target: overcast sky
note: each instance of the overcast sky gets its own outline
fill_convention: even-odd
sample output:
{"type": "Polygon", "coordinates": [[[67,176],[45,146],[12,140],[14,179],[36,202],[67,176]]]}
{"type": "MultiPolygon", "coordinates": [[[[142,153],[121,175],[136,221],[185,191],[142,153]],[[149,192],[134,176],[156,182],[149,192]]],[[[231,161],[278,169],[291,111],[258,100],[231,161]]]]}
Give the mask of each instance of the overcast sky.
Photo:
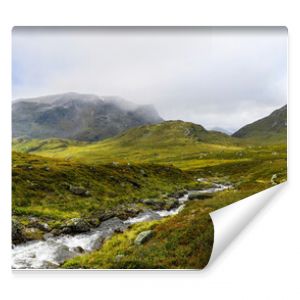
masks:
{"type": "Polygon", "coordinates": [[[12,84],[13,98],[29,97],[68,92],[72,91],[106,96],[113,95],[122,97],[138,104],[153,104],[164,119],[178,119],[195,122],[209,128],[217,126],[227,129],[235,129],[264,116],[285,104],[287,100],[287,31],[283,27],[259,29],[217,28],[149,28],[145,29],[115,28],[71,28],[28,28],[16,27],[13,31],[13,40],[12,65],[13,77],[12,84]]]}

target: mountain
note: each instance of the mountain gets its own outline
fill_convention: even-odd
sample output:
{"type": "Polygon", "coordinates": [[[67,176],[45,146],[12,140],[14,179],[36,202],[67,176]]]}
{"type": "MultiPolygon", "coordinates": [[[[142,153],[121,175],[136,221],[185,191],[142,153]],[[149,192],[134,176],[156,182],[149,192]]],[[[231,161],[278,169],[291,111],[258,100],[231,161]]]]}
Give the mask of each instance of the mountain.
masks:
{"type": "Polygon", "coordinates": [[[232,131],[230,130],[225,129],[220,127],[215,127],[211,128],[212,131],[216,131],[224,133],[228,135],[231,135],[233,133],[233,129],[232,131]]]}
{"type": "Polygon", "coordinates": [[[163,121],[153,106],[149,105],[139,106],[118,97],[100,97],[93,95],[74,93],[67,93],[63,94],[53,95],[34,98],[29,98],[14,100],[12,106],[12,133],[13,137],[43,138],[60,138],[73,139],[81,141],[94,141],[104,139],[118,134],[130,128],[146,124],[154,124],[163,121]]]}
{"type": "Polygon", "coordinates": [[[235,132],[232,136],[239,138],[247,138],[255,140],[274,141],[274,142],[281,141],[286,138],[287,134],[287,104],[279,109],[275,110],[268,116],[245,126],[235,132]]]}

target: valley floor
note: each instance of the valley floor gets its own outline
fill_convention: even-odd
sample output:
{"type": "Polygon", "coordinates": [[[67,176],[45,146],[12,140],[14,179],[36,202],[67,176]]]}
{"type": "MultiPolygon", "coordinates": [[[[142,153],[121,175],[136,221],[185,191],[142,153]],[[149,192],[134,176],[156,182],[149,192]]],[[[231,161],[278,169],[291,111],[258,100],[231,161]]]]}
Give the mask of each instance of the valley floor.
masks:
{"type": "MultiPolygon", "coordinates": [[[[190,147],[185,156],[175,150],[175,159],[164,151],[157,163],[149,156],[142,161],[141,154],[135,154],[130,161],[114,159],[108,156],[101,164],[98,158],[93,162],[91,153],[87,160],[71,159],[60,154],[51,158],[44,153],[31,154],[19,148],[13,154],[12,182],[13,202],[13,243],[20,246],[29,241],[40,240],[63,235],[72,235],[87,232],[113,218],[123,221],[150,210],[154,211],[161,210],[169,211],[180,206],[179,200],[187,191],[208,189],[215,184],[231,184],[232,188],[203,197],[199,194],[192,197],[178,214],[157,220],[152,220],[131,225],[125,231],[119,230],[104,240],[98,250],[82,253],[73,258],[62,260],[61,268],[180,268],[197,269],[202,268],[208,263],[213,243],[213,225],[208,214],[213,211],[286,180],[286,146],[282,145],[248,146],[222,146],[222,151],[214,144],[208,152],[195,150],[190,147]],[[136,243],[137,237],[144,232],[150,232],[149,237],[140,243],[136,243]]],[[[48,267],[54,267],[50,262],[48,267]]]]}

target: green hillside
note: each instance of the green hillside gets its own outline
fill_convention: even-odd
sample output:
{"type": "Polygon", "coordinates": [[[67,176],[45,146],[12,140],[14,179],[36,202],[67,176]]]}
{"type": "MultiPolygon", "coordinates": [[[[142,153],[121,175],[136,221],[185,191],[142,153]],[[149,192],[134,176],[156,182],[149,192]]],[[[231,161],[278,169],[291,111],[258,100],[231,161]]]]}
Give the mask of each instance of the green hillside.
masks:
{"type": "Polygon", "coordinates": [[[173,217],[162,220],[136,224],[123,234],[117,234],[105,242],[102,248],[96,251],[79,256],[69,260],[62,265],[63,268],[151,268],[188,268],[192,269],[203,268],[207,263],[211,254],[214,233],[212,223],[208,213],[247,197],[272,186],[270,179],[274,173],[278,175],[276,179],[279,184],[286,180],[286,159],[274,159],[271,164],[269,158],[244,162],[238,162],[203,168],[197,171],[197,175],[212,177],[213,180],[227,180],[234,184],[235,188],[217,193],[210,199],[189,201],[183,211],[173,217]],[[146,230],[153,230],[153,236],[148,242],[141,246],[135,245],[134,241],[138,234],[146,230]],[[118,261],[116,257],[122,257],[118,261]]]}
{"type": "Polygon", "coordinates": [[[126,205],[136,204],[140,209],[142,205],[139,200],[143,198],[155,197],[159,198],[166,194],[175,192],[186,188],[200,185],[191,174],[185,173],[179,169],[173,167],[150,164],[139,164],[133,165],[123,164],[87,165],[75,162],[70,162],[32,155],[13,152],[12,161],[12,179],[13,215],[41,216],[52,220],[61,220],[73,217],[90,217],[94,214],[104,210],[120,208],[129,209],[126,205]]]}
{"type": "Polygon", "coordinates": [[[286,143],[287,133],[287,104],[279,109],[274,111],[268,116],[245,126],[240,129],[232,135],[233,137],[247,139],[252,142],[267,143],[273,142],[274,143],[286,143]]]}
{"type": "Polygon", "coordinates": [[[51,151],[61,151],[71,146],[81,146],[89,144],[86,142],[81,142],[73,140],[53,138],[45,139],[40,139],[20,138],[13,138],[12,143],[13,150],[18,152],[27,153],[35,153],[51,151]]]}
{"type": "Polygon", "coordinates": [[[70,160],[77,160],[88,163],[103,163],[115,161],[123,163],[134,163],[147,162],[165,164],[173,164],[178,167],[185,169],[207,165],[215,164],[218,157],[229,161],[236,158],[236,153],[244,148],[236,143],[235,139],[223,133],[215,131],[207,131],[202,126],[187,122],[179,121],[167,121],[159,124],[151,125],[146,125],[131,129],[118,136],[95,143],[82,143],[56,139],[46,140],[13,140],[13,150],[29,153],[32,153],[47,157],[62,158],[70,160]]]}
{"type": "MultiPolygon", "coordinates": [[[[257,138],[248,132],[244,136],[234,137],[215,131],[207,131],[203,126],[181,121],[167,121],[158,124],[141,126],[130,129],[115,137],[96,142],[84,142],[54,138],[42,140],[38,139],[18,138],[13,140],[12,171],[12,201],[13,227],[19,235],[16,243],[43,239],[48,232],[53,236],[85,232],[114,217],[124,220],[150,210],[168,210],[178,207],[180,197],[188,190],[196,190],[214,186],[221,183],[232,185],[230,189],[213,193],[206,198],[189,200],[179,214],[158,220],[148,221],[132,225],[125,231],[115,231],[111,237],[103,241],[103,245],[93,252],[87,251],[64,262],[60,267],[69,268],[203,268],[207,263],[211,254],[214,236],[212,223],[208,213],[277,184],[284,182],[287,177],[287,149],[286,140],[277,138],[285,131],[279,128],[275,139],[269,138],[267,142],[260,142],[262,135],[257,138]],[[135,243],[139,234],[151,230],[151,239],[140,246],[135,243]]],[[[270,124],[265,119],[264,124],[270,124]]]]}

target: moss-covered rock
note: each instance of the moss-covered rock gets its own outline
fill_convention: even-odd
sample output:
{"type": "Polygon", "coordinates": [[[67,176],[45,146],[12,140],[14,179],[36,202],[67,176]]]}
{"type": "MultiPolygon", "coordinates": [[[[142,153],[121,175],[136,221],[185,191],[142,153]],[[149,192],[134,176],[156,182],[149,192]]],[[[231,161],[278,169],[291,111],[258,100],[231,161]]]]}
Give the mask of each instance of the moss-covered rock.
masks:
{"type": "Polygon", "coordinates": [[[26,242],[26,238],[23,233],[23,225],[22,227],[21,223],[14,219],[12,219],[12,243],[16,245],[22,243],[26,242]]]}
{"type": "Polygon", "coordinates": [[[139,245],[143,244],[149,240],[153,235],[153,230],[146,230],[148,231],[144,231],[140,233],[139,233],[134,242],[135,245],[139,245]]]}
{"type": "Polygon", "coordinates": [[[27,227],[23,229],[23,233],[27,241],[28,240],[42,240],[44,236],[44,232],[39,229],[32,227],[27,227]]]}
{"type": "Polygon", "coordinates": [[[90,191],[89,191],[83,187],[79,186],[75,186],[71,185],[69,187],[70,192],[71,192],[75,195],[88,197],[91,196],[91,195],[90,191]]]}
{"type": "Polygon", "coordinates": [[[140,202],[144,204],[154,210],[169,210],[173,208],[175,208],[179,206],[179,202],[177,198],[169,198],[163,197],[161,198],[143,199],[140,200],[140,202]]]}
{"type": "Polygon", "coordinates": [[[90,230],[91,226],[87,221],[81,218],[74,218],[69,220],[64,224],[62,229],[62,233],[72,234],[88,232],[90,230]]]}

